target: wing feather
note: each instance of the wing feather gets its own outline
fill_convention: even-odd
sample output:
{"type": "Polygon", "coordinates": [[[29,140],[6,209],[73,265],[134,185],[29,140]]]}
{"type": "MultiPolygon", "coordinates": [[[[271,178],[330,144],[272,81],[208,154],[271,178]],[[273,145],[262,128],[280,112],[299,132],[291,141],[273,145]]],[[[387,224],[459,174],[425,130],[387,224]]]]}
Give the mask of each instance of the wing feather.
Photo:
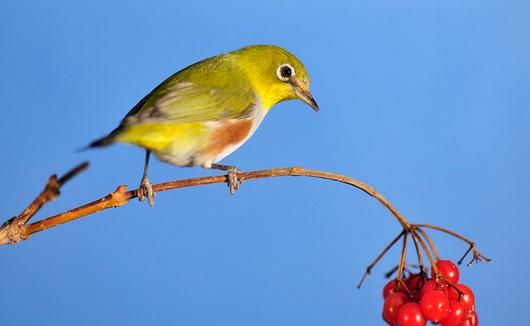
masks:
{"type": "Polygon", "coordinates": [[[235,67],[227,60],[217,60],[215,65],[211,59],[198,63],[176,73],[161,84],[139,102],[126,116],[121,123],[121,127],[126,127],[131,125],[147,123],[166,123],[195,122],[212,121],[242,117],[246,116],[249,109],[253,107],[256,101],[256,97],[249,82],[244,74],[234,74],[235,67]],[[235,80],[233,76],[241,76],[235,80]]]}

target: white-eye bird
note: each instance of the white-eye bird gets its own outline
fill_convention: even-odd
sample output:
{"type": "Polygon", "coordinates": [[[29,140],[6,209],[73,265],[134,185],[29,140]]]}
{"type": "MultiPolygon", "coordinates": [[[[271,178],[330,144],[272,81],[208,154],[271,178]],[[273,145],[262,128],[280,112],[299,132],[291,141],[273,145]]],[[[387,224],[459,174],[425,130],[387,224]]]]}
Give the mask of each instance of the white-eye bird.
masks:
{"type": "Polygon", "coordinates": [[[108,135],[91,143],[88,147],[101,147],[117,142],[130,143],[146,149],[144,170],[138,194],[140,201],[147,195],[150,206],[153,205],[154,194],[147,173],[150,154],[154,153],[159,160],[178,166],[199,166],[227,171],[229,190],[233,194],[238,187],[236,173],[240,171],[234,166],[222,165],[217,163],[237,149],[252,136],[272,106],[282,101],[293,99],[300,99],[318,112],[319,108],[310,91],[310,78],[302,63],[291,53],[280,47],[269,45],[255,45],[219,55],[200,61],[177,72],[163,82],[137,103],[123,119],[118,127],[108,135]]]}

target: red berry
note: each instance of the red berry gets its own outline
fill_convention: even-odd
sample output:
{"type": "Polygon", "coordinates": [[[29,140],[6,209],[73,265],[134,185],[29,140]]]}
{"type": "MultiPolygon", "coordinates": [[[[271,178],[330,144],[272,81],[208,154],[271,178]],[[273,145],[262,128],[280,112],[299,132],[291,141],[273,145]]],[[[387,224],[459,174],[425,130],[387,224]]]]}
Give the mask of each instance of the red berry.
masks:
{"type": "MultiPolygon", "coordinates": [[[[439,260],[436,264],[439,273],[440,273],[444,276],[451,282],[454,284],[458,283],[459,277],[459,272],[458,268],[452,261],[448,260],[439,260]]],[[[434,270],[435,269],[431,267],[431,271],[433,279],[435,277],[434,270]]]]}
{"type": "MultiPolygon", "coordinates": [[[[473,312],[475,309],[475,302],[474,295],[471,289],[467,286],[463,284],[456,284],[456,286],[459,290],[463,292],[463,294],[460,299],[460,301],[464,306],[467,310],[469,312],[473,312]]],[[[449,298],[451,299],[458,300],[459,298],[459,294],[457,290],[452,287],[450,287],[448,293],[449,291],[449,298]]]]}
{"type": "Polygon", "coordinates": [[[384,302],[382,315],[384,320],[391,325],[397,325],[397,318],[398,312],[402,306],[408,302],[407,296],[404,294],[399,292],[390,293],[386,298],[384,302]]]}
{"type": "Polygon", "coordinates": [[[437,285],[435,280],[426,280],[425,284],[421,290],[421,296],[428,292],[436,290],[441,291],[446,294],[448,293],[447,284],[441,281],[439,281],[438,285],[437,285]]]}
{"type": "Polygon", "coordinates": [[[406,280],[405,282],[409,291],[412,291],[414,289],[420,289],[423,287],[424,283],[424,278],[419,274],[411,274],[406,280]]]}
{"type": "Polygon", "coordinates": [[[478,317],[475,311],[472,313],[468,314],[466,318],[461,322],[457,325],[460,326],[478,326],[478,317]]]}
{"type": "Polygon", "coordinates": [[[476,312],[477,311],[472,311],[474,312],[470,314],[467,319],[469,326],[478,326],[478,316],[476,312]]]}
{"type": "Polygon", "coordinates": [[[400,326],[426,326],[426,321],[422,313],[420,305],[417,303],[412,302],[408,302],[403,305],[400,309],[398,313],[397,320],[398,320],[397,325],[400,326]]]}
{"type": "Polygon", "coordinates": [[[441,320],[440,323],[443,326],[456,326],[460,325],[460,323],[464,321],[467,316],[466,314],[467,310],[462,303],[459,302],[453,299],[450,299],[450,310],[451,310],[447,317],[441,320]]]}
{"type": "Polygon", "coordinates": [[[394,325],[388,321],[385,316],[383,312],[382,313],[382,318],[387,324],[392,325],[394,325]]]}
{"type": "Polygon", "coordinates": [[[396,292],[400,292],[405,293],[405,291],[402,284],[398,282],[397,287],[395,279],[393,279],[386,284],[383,290],[383,297],[385,300],[387,296],[392,293],[396,292]]]}
{"type": "Polygon", "coordinates": [[[447,317],[450,312],[450,305],[449,300],[447,294],[437,290],[426,292],[422,298],[420,303],[423,314],[425,318],[432,321],[437,322],[447,317]]]}
{"type": "Polygon", "coordinates": [[[419,303],[421,301],[422,295],[421,289],[412,289],[410,292],[410,299],[411,301],[419,303]]]}

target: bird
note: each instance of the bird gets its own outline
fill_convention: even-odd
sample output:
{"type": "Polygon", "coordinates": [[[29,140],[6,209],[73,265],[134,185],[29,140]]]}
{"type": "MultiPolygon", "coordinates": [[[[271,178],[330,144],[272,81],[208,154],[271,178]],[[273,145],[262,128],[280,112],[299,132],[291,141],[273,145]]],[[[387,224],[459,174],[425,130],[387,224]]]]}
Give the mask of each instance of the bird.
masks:
{"type": "Polygon", "coordinates": [[[252,45],[233,51],[214,56],[195,63],[173,74],[144,97],[126,114],[117,127],[107,135],[90,143],[89,148],[103,147],[116,143],[129,143],[145,149],[144,169],[137,195],[140,201],[147,197],[149,205],[153,207],[155,194],[148,176],[149,159],[152,153],[161,161],[180,167],[199,167],[226,171],[229,190],[232,195],[240,187],[236,176],[240,171],[235,165],[224,165],[217,163],[237,149],[252,136],[272,107],[280,102],[288,100],[300,100],[319,113],[319,107],[310,92],[310,78],[302,62],[289,51],[281,47],[273,45],[252,45]]]}

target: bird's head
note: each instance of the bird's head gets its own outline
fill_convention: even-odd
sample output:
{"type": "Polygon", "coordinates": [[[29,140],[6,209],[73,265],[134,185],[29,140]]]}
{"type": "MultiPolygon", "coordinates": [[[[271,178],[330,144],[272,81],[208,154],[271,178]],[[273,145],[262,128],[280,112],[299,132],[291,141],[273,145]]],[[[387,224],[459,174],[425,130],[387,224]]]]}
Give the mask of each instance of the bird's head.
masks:
{"type": "Polygon", "coordinates": [[[303,64],[292,54],[288,51],[280,47],[268,45],[256,45],[243,48],[235,52],[240,66],[246,73],[253,85],[257,94],[267,109],[282,101],[293,99],[298,99],[304,102],[318,112],[319,108],[316,102],[310,92],[310,78],[303,64]]]}

